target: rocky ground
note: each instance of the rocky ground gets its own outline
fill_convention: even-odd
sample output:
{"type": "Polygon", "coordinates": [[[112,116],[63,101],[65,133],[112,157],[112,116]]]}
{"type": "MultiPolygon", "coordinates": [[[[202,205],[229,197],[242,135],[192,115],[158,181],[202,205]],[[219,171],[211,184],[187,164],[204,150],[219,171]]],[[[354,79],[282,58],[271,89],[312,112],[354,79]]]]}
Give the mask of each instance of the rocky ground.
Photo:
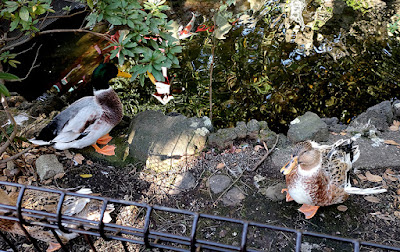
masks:
{"type": "MultiPolygon", "coordinates": [[[[314,113],[309,112],[293,121],[286,135],[273,133],[264,122],[251,121],[247,123],[239,122],[235,128],[219,130],[208,136],[207,147],[204,151],[195,153],[203,141],[196,138],[197,148],[192,147],[193,155],[171,155],[166,157],[159,148],[138,150],[153,158],[136,162],[121,162],[111,161],[92,154],[92,149],[61,151],[54,150],[50,147],[35,147],[20,157],[10,162],[0,164],[0,180],[43,186],[52,186],[65,189],[88,187],[102,196],[176,208],[205,213],[312,231],[400,247],[400,134],[398,121],[400,116],[398,103],[384,102],[373,107],[353,120],[349,125],[341,125],[336,118],[321,119],[314,113]],[[288,161],[293,142],[311,139],[321,142],[334,143],[337,139],[354,137],[361,150],[361,157],[355,164],[351,176],[352,185],[363,188],[381,186],[387,189],[386,193],[370,196],[352,196],[342,204],[321,208],[315,217],[307,221],[298,210],[299,205],[294,202],[286,202],[280,191],[285,187],[284,177],[278,170],[288,161]]],[[[294,236],[283,232],[251,230],[250,247],[268,251],[292,251],[295,244],[294,236]]],[[[240,229],[234,224],[200,221],[198,232],[201,238],[238,246],[240,241],[240,229]]],[[[190,231],[190,223],[180,215],[164,215],[160,213],[154,215],[152,229],[186,236],[190,231]]],[[[320,239],[313,239],[304,237],[301,251],[352,251],[351,246],[320,239]]],[[[126,207],[117,206],[113,216],[115,223],[126,224],[138,219],[138,212],[126,207]]],[[[186,124],[182,116],[164,117],[169,126],[186,125],[187,129],[180,132],[191,132],[194,121],[186,124]]],[[[143,128],[139,123],[130,127],[130,134],[123,134],[118,129],[111,134],[128,140],[134,131],[134,138],[139,138],[143,128]]],[[[122,251],[122,245],[97,239],[96,246],[101,251],[122,251]]],[[[69,244],[72,251],[87,251],[89,247],[81,236],[69,244]]],[[[33,250],[24,238],[12,236],[21,252],[33,250]]],[[[192,131],[199,132],[199,128],[206,132],[207,122],[196,121],[200,126],[192,131]]],[[[28,143],[21,142],[14,148],[28,148],[28,143]]],[[[0,156],[3,160],[13,153],[11,151],[0,156]]],[[[122,160],[126,150],[116,154],[122,160]]],[[[173,136],[159,140],[165,144],[173,136]]],[[[0,238],[0,249],[7,248],[0,238]]],[[[129,154],[133,154],[132,148],[128,149],[129,154]]],[[[365,251],[380,251],[366,248],[365,251]]],[[[140,249],[131,245],[135,251],[140,249]]]]}

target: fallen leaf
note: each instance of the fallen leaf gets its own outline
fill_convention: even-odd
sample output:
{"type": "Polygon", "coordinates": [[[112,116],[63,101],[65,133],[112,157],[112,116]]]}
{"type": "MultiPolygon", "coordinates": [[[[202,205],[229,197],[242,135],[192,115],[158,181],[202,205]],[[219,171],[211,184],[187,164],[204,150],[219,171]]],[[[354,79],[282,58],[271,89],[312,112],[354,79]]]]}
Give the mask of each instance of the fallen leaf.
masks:
{"type": "Polygon", "coordinates": [[[89,160],[87,160],[86,163],[87,165],[92,166],[93,165],[93,161],[89,160]]]}
{"type": "Polygon", "coordinates": [[[397,194],[400,195],[400,187],[397,191],[397,194]]]}
{"type": "Polygon", "coordinates": [[[390,174],[395,174],[395,173],[392,169],[388,168],[389,169],[386,169],[385,173],[390,174]]]}
{"type": "Polygon", "coordinates": [[[394,131],[398,131],[400,126],[400,121],[398,121],[394,120],[393,123],[389,128],[389,130],[394,131]]]}
{"type": "Polygon", "coordinates": [[[225,164],[223,163],[219,163],[216,167],[216,169],[221,169],[225,167],[225,164]]]}
{"type": "Polygon", "coordinates": [[[358,185],[358,180],[354,179],[353,178],[353,183],[354,185],[358,185]]]}
{"type": "Polygon", "coordinates": [[[344,212],[348,210],[348,207],[344,205],[341,205],[337,206],[337,209],[342,212],[344,212]]]}
{"type": "Polygon", "coordinates": [[[6,168],[7,164],[5,163],[1,163],[0,165],[0,169],[6,168]]]}
{"type": "Polygon", "coordinates": [[[80,174],[80,177],[85,178],[90,178],[94,175],[90,174],[80,174]]]}
{"type": "Polygon", "coordinates": [[[338,133],[334,132],[329,132],[333,135],[338,135],[338,133]]]}
{"type": "Polygon", "coordinates": [[[394,216],[400,219],[400,211],[394,211],[394,216]]]}
{"type": "Polygon", "coordinates": [[[243,150],[241,149],[237,149],[236,148],[235,153],[239,153],[243,150]]]}
{"type": "Polygon", "coordinates": [[[82,164],[82,162],[85,158],[82,156],[83,155],[79,153],[74,156],[74,161],[78,163],[78,164],[82,164]]]}
{"type": "Polygon", "coordinates": [[[340,132],[340,135],[345,136],[347,133],[348,132],[340,132]]]}
{"type": "Polygon", "coordinates": [[[264,147],[260,145],[256,145],[254,148],[255,151],[258,151],[264,147]]]}
{"type": "Polygon", "coordinates": [[[365,175],[368,181],[373,182],[379,182],[383,180],[381,176],[372,174],[368,171],[365,174],[365,175]]]}
{"type": "Polygon", "coordinates": [[[7,176],[0,176],[0,181],[7,181],[7,176]]]}
{"type": "Polygon", "coordinates": [[[364,181],[367,180],[367,177],[360,173],[361,174],[357,174],[357,176],[360,180],[364,181]]]}
{"type": "Polygon", "coordinates": [[[374,196],[365,196],[364,199],[370,202],[375,203],[379,203],[380,201],[380,199],[374,196]]]}
{"type": "Polygon", "coordinates": [[[69,150],[64,150],[64,153],[67,159],[72,159],[73,157],[73,156],[69,150]]]}
{"type": "Polygon", "coordinates": [[[386,213],[387,214],[383,213],[382,213],[378,211],[379,212],[371,213],[370,214],[380,219],[388,221],[394,221],[393,217],[390,216],[386,213]]]}
{"type": "Polygon", "coordinates": [[[56,174],[53,178],[54,179],[60,179],[66,174],[64,173],[60,173],[56,174]]]}
{"type": "Polygon", "coordinates": [[[393,140],[384,140],[384,144],[385,143],[389,145],[391,145],[400,146],[400,144],[396,142],[393,140]]]}

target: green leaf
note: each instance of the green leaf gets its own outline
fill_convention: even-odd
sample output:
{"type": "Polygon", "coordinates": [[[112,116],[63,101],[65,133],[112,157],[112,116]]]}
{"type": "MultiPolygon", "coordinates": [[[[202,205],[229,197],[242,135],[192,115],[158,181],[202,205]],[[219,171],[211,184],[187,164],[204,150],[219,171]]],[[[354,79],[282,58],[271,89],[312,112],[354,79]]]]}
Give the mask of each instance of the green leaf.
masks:
{"type": "Polygon", "coordinates": [[[10,25],[10,31],[13,31],[16,27],[17,29],[17,27],[19,23],[19,18],[14,20],[13,20],[10,25]]]}
{"type": "Polygon", "coordinates": [[[27,7],[24,6],[20,9],[19,14],[19,15],[22,20],[27,22],[29,19],[29,12],[27,7]]]}
{"type": "Polygon", "coordinates": [[[94,5],[93,4],[93,0],[87,0],[87,5],[91,8],[89,9],[93,9],[94,5]]]}
{"type": "Polygon", "coordinates": [[[15,75],[9,73],[1,72],[0,73],[0,79],[9,80],[17,80],[20,78],[15,75]]]}
{"type": "Polygon", "coordinates": [[[121,25],[122,23],[120,19],[116,17],[112,16],[111,17],[107,17],[106,19],[110,24],[115,25],[121,25]]]}
{"type": "Polygon", "coordinates": [[[6,85],[0,84],[0,94],[3,94],[4,96],[9,97],[10,95],[9,91],[8,90],[5,86],[6,85]]]}

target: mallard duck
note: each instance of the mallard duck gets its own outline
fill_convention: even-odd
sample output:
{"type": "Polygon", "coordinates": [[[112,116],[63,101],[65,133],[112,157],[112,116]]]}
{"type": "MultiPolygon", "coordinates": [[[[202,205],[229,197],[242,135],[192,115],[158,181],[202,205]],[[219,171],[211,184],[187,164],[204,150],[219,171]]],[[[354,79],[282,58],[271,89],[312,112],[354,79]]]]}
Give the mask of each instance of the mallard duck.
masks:
{"type": "MultiPolygon", "coordinates": [[[[94,200],[84,197],[66,196],[63,203],[62,212],[63,215],[72,216],[88,220],[100,221],[100,215],[103,202],[104,201],[94,200]]],[[[27,189],[25,190],[22,202],[22,208],[51,213],[56,213],[60,195],[56,193],[51,193],[43,191],[27,189]]],[[[55,251],[61,248],[61,246],[53,235],[51,231],[47,230],[42,226],[38,225],[34,225],[30,226],[24,226],[32,238],[43,241],[49,244],[49,246],[46,251],[48,252],[55,251]]],[[[0,230],[19,235],[25,236],[24,232],[16,221],[2,219],[1,215],[9,215],[14,213],[0,207],[0,230]]],[[[0,204],[16,206],[19,193],[13,193],[7,194],[4,190],[0,189],[0,204]]],[[[78,233],[64,233],[57,229],[56,232],[64,244],[78,236],[78,233]]],[[[110,213],[115,210],[113,204],[108,204],[103,219],[103,223],[108,223],[112,220],[110,213]]],[[[90,189],[85,188],[75,192],[82,194],[90,194],[92,193],[90,189]]],[[[70,228],[75,228],[77,227],[70,224],[63,224],[63,226],[70,228]]],[[[36,219],[24,218],[30,222],[35,223],[36,219]]]]}
{"type": "Polygon", "coordinates": [[[91,79],[94,90],[94,96],[87,96],[80,99],[73,103],[54,118],[39,134],[35,139],[30,140],[33,144],[42,145],[52,145],[55,149],[63,150],[73,148],[80,149],[92,145],[97,152],[106,155],[115,155],[114,150],[114,146],[106,146],[101,148],[96,145],[96,141],[100,144],[106,144],[112,139],[108,134],[114,126],[120,122],[123,116],[122,105],[120,100],[114,90],[110,87],[108,82],[113,78],[117,76],[130,77],[129,74],[119,71],[117,67],[110,63],[105,63],[99,65],[93,72],[91,79]]]}
{"type": "Polygon", "coordinates": [[[286,201],[293,200],[300,204],[303,204],[299,211],[305,214],[306,219],[312,218],[316,213],[320,206],[326,206],[344,202],[349,196],[349,194],[357,194],[366,195],[386,192],[386,190],[378,187],[365,189],[356,188],[351,186],[348,174],[353,164],[359,157],[360,153],[358,145],[354,145],[353,140],[349,139],[345,140],[341,139],[332,145],[321,145],[312,141],[301,142],[296,145],[293,150],[291,159],[285,166],[281,168],[281,172],[286,176],[287,189],[283,189],[282,192],[286,191],[286,201]]]}

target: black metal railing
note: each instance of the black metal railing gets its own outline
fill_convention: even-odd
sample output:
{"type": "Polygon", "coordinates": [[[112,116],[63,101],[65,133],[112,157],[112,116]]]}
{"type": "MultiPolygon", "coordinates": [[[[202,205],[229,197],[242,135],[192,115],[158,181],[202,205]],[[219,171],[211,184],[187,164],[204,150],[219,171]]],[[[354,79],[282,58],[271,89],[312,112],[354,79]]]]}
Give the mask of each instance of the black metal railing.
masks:
{"type": "MultiPolygon", "coordinates": [[[[293,236],[293,246],[290,250],[301,251],[302,240],[306,237],[327,241],[328,240],[346,244],[352,246],[351,250],[358,252],[362,248],[372,248],[393,251],[400,251],[399,247],[379,244],[324,234],[260,223],[217,216],[161,206],[152,206],[145,204],[90,195],[85,195],[46,188],[37,187],[0,181],[0,186],[16,187],[18,194],[16,205],[0,204],[0,219],[16,222],[37,251],[42,251],[39,245],[26,228],[35,225],[51,231],[55,238],[60,244],[63,251],[69,251],[68,247],[59,236],[60,232],[69,233],[74,232],[84,236],[94,252],[96,250],[91,236],[100,237],[107,241],[113,240],[120,241],[125,251],[128,251],[128,243],[138,244],[150,248],[156,248],[177,251],[196,251],[200,250],[223,251],[252,251],[269,250],[264,248],[253,248],[248,240],[252,240],[250,228],[267,231],[283,232],[293,236]],[[100,214],[100,222],[61,214],[62,209],[66,196],[72,196],[94,200],[102,202],[100,214]],[[238,242],[234,245],[210,240],[199,232],[200,226],[208,221],[213,221],[225,226],[230,224],[238,226],[238,242]],[[130,226],[113,223],[104,223],[103,218],[108,204],[114,204],[128,207],[132,206],[140,210],[141,219],[140,224],[130,226]],[[56,213],[25,208],[21,207],[26,190],[35,190],[59,195],[56,213]],[[189,224],[190,228],[184,231],[184,235],[171,232],[157,230],[153,220],[155,212],[167,215],[180,215],[189,224]]],[[[16,247],[4,233],[0,232],[2,238],[12,250],[18,251],[16,247]]]]}

